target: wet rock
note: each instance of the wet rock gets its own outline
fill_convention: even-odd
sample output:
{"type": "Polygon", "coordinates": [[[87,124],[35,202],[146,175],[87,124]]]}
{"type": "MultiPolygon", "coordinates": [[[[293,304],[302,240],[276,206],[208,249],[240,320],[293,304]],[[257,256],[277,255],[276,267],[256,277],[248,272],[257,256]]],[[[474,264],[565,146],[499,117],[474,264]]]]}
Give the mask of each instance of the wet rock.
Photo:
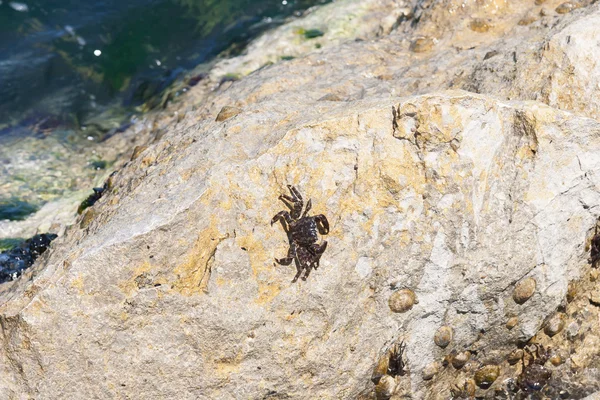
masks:
{"type": "Polygon", "coordinates": [[[0,220],[20,221],[39,210],[39,207],[33,204],[15,198],[11,198],[6,200],[0,200],[0,220]]]}
{"type": "Polygon", "coordinates": [[[23,273],[24,270],[32,266],[36,259],[47,250],[50,244],[58,235],[47,233],[37,235],[27,240],[18,246],[0,253],[0,283],[12,280],[14,280],[23,273]]]}
{"type": "Polygon", "coordinates": [[[305,39],[311,39],[319,37],[325,35],[323,34],[325,33],[318,29],[310,29],[306,30],[301,30],[301,34],[303,35],[305,39]]]}

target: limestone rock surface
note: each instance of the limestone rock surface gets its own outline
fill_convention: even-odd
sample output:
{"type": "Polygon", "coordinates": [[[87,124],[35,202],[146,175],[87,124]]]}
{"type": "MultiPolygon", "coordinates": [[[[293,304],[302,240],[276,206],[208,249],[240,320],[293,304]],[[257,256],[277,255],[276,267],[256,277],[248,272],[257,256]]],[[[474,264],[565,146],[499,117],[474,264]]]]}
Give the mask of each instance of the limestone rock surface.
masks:
{"type": "Polygon", "coordinates": [[[399,21],[397,29],[377,39],[347,42],[254,72],[240,81],[217,87],[208,81],[167,111],[180,115],[115,175],[113,186],[88,213],[84,224],[70,226],[37,265],[19,280],[0,287],[0,399],[40,398],[225,399],[374,399],[373,370],[389,346],[404,340],[406,375],[396,377],[396,398],[448,399],[455,381],[468,382],[483,365],[498,365],[499,376],[489,389],[476,388],[478,397],[509,391],[506,382],[520,374],[520,365],[510,365],[505,358],[520,344],[533,339],[568,355],[544,390],[553,399],[565,390],[575,399],[600,391],[598,308],[588,301],[595,284],[590,280],[589,245],[600,211],[600,130],[590,82],[598,71],[588,68],[587,43],[576,40],[569,46],[583,46],[561,60],[581,66],[555,85],[535,70],[525,71],[549,44],[585,28],[597,39],[600,14],[597,4],[553,17],[508,35],[520,20],[508,8],[490,7],[506,17],[483,33],[470,31],[470,22],[457,13],[461,25],[441,32],[430,52],[412,53],[409,45],[415,34],[426,34],[440,9],[422,2],[410,14],[421,21],[399,21]],[[276,264],[290,246],[281,225],[270,226],[271,217],[286,207],[277,198],[293,184],[312,205],[311,213],[326,215],[331,227],[319,268],[305,281],[291,282],[296,268],[276,264]],[[441,362],[452,352],[472,353],[463,368],[443,367],[428,381],[422,379],[426,366],[441,362]],[[389,297],[401,289],[413,290],[418,300],[406,313],[393,313],[389,306],[389,297]],[[565,314],[565,327],[575,321],[581,328],[572,336],[567,328],[549,338],[542,327],[557,310],[565,314]],[[521,305],[512,300],[515,285],[529,276],[537,281],[534,295],[521,305]],[[452,341],[445,349],[435,345],[434,334],[442,325],[452,328],[452,341]],[[472,49],[457,48],[466,33],[486,36],[472,49]],[[502,62],[517,52],[513,80],[508,79],[502,62]],[[222,122],[214,120],[225,105],[241,111],[222,122]],[[580,292],[568,304],[565,297],[571,280],[580,292]],[[508,331],[506,320],[517,317],[518,325],[508,331]],[[542,88],[549,95],[532,98],[542,88]]]}

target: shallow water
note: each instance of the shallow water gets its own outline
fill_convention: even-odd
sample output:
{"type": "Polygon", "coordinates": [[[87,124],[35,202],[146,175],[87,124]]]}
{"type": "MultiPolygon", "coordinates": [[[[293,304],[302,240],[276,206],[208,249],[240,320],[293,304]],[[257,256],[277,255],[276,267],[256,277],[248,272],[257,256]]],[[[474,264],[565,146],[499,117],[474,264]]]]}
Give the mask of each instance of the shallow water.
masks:
{"type": "Polygon", "coordinates": [[[324,3],[329,0],[115,0],[90,1],[70,0],[32,0],[12,1],[0,0],[0,238],[10,236],[1,220],[23,220],[49,202],[75,191],[90,190],[107,171],[118,156],[95,145],[106,139],[106,133],[118,134],[120,126],[128,126],[133,107],[154,98],[185,71],[205,62],[226,50],[230,53],[241,50],[246,42],[265,30],[281,23],[289,16],[313,5],[324,3]]]}
{"type": "Polygon", "coordinates": [[[147,96],[161,90],[184,70],[206,61],[234,43],[242,43],[269,27],[281,22],[285,16],[325,0],[113,0],[91,1],[69,0],[39,0],[9,1],[0,1],[0,128],[25,120],[25,125],[47,122],[48,116],[52,116],[51,125],[76,124],[87,114],[116,98],[124,105],[140,103],[147,96]]]}

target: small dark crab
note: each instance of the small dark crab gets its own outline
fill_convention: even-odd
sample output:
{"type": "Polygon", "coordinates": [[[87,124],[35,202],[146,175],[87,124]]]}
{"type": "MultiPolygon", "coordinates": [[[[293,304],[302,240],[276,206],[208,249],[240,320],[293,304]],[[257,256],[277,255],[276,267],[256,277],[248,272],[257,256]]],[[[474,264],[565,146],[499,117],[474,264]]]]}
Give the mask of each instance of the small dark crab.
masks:
{"type": "Polygon", "coordinates": [[[598,263],[599,260],[600,262],[600,234],[598,231],[598,222],[595,229],[595,234],[591,240],[590,247],[590,257],[588,260],[589,263],[592,264],[592,267],[597,267],[598,263]]]}
{"type": "Polygon", "coordinates": [[[517,385],[523,392],[528,393],[535,391],[541,391],[551,377],[551,371],[544,366],[549,357],[549,353],[542,345],[532,344],[535,348],[534,353],[527,347],[524,348],[524,352],[522,358],[522,370],[517,380],[517,385]],[[529,356],[529,361],[526,363],[526,357],[529,356]]]}
{"type": "Polygon", "coordinates": [[[288,252],[287,257],[279,259],[275,259],[280,265],[290,265],[292,261],[296,262],[297,273],[292,282],[296,282],[304,270],[302,280],[306,280],[310,273],[312,268],[317,269],[319,265],[319,261],[327,246],[327,241],[317,244],[318,238],[317,231],[323,235],[329,233],[329,224],[327,219],[324,215],[308,216],[308,212],[311,208],[311,199],[308,200],[304,213],[301,212],[304,206],[302,197],[299,192],[295,187],[288,185],[291,196],[283,194],[278,197],[290,208],[290,212],[286,211],[281,211],[274,216],[271,221],[271,225],[280,220],[288,236],[290,246],[288,252]]]}
{"type": "Polygon", "coordinates": [[[394,344],[390,350],[389,355],[389,360],[387,372],[391,377],[399,376],[403,376],[406,374],[405,365],[406,367],[403,357],[406,346],[403,340],[399,343],[394,344]]]}

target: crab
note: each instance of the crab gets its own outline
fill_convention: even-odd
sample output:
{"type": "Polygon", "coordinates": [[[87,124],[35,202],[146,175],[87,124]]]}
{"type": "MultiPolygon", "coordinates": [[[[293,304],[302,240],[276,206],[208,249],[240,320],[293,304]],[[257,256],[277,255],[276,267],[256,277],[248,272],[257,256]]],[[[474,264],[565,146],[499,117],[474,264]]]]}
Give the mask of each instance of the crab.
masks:
{"type": "Polygon", "coordinates": [[[600,259],[600,233],[598,233],[598,225],[595,230],[595,233],[591,241],[590,256],[591,257],[587,260],[594,267],[596,267],[598,262],[600,259]]]}
{"type": "Polygon", "coordinates": [[[315,271],[318,268],[320,259],[327,246],[327,241],[317,244],[318,238],[318,233],[325,235],[329,233],[329,224],[327,218],[321,214],[314,216],[307,215],[312,206],[310,198],[303,213],[304,203],[302,197],[297,189],[291,185],[287,185],[290,192],[291,196],[283,194],[278,197],[283,201],[290,210],[277,213],[271,220],[271,225],[280,220],[288,237],[289,245],[289,249],[286,257],[274,260],[281,265],[290,265],[292,261],[296,262],[297,273],[292,282],[296,282],[299,277],[304,273],[301,279],[305,281],[314,267],[315,271]]]}
{"type": "Polygon", "coordinates": [[[527,347],[524,348],[522,359],[522,369],[520,374],[517,379],[517,385],[523,392],[528,393],[535,391],[540,391],[547,383],[551,376],[551,371],[544,366],[549,357],[549,353],[542,345],[532,344],[535,348],[534,353],[527,347]],[[526,356],[530,357],[528,362],[526,362],[526,356]]]}
{"type": "Polygon", "coordinates": [[[403,359],[403,355],[406,347],[403,340],[399,343],[394,344],[390,350],[389,357],[389,361],[387,371],[388,375],[393,377],[398,376],[404,376],[406,373],[405,367],[405,363],[403,359]]]}

